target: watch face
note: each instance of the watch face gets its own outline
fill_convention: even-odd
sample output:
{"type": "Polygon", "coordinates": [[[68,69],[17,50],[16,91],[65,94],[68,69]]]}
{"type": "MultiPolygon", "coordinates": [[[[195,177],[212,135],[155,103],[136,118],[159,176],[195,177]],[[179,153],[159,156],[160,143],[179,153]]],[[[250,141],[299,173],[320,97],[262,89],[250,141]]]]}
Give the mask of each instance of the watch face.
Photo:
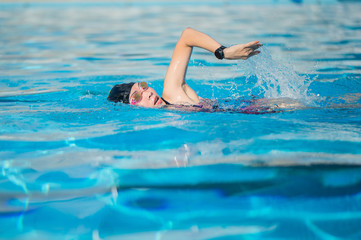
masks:
{"type": "Polygon", "coordinates": [[[224,57],[223,48],[221,47],[219,48],[215,51],[215,56],[219,59],[223,59],[224,57]]]}

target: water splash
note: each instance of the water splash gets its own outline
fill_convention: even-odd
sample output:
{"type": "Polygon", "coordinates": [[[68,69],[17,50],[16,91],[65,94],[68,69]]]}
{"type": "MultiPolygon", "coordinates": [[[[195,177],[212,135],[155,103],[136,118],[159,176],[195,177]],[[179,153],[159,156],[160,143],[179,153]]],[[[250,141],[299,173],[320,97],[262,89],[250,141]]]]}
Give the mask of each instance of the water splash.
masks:
{"type": "Polygon", "coordinates": [[[313,105],[316,100],[316,96],[308,91],[312,80],[298,74],[289,66],[286,66],[272,59],[270,52],[266,47],[262,47],[260,54],[247,60],[239,64],[239,68],[245,75],[247,82],[257,81],[249,91],[249,95],[254,95],[269,98],[289,98],[297,100],[308,105],[313,105]]]}

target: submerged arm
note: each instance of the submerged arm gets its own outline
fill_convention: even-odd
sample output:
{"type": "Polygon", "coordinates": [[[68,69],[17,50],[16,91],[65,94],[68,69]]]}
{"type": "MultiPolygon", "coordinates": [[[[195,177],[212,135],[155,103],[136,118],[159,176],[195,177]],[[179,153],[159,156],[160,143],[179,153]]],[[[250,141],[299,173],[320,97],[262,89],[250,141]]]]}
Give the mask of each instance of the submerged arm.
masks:
{"type": "MultiPolygon", "coordinates": [[[[185,77],[189,61],[193,47],[199,47],[214,53],[221,45],[216,40],[205,34],[191,28],[187,28],[183,32],[175,47],[171,61],[166,74],[164,82],[163,97],[173,103],[188,103],[193,104],[199,102],[199,98],[195,92],[185,83],[185,77]]],[[[224,57],[227,59],[246,59],[259,53],[256,49],[263,45],[257,41],[246,44],[240,44],[224,49],[224,57]]]]}

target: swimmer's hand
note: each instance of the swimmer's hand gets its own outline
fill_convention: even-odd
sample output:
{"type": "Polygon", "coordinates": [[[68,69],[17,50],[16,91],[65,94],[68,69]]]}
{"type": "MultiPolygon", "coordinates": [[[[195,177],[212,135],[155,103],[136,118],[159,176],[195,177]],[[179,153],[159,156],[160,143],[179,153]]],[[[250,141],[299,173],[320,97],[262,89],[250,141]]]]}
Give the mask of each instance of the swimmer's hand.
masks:
{"type": "Polygon", "coordinates": [[[251,57],[260,53],[260,51],[254,51],[263,45],[258,41],[254,41],[246,44],[240,44],[229,47],[228,46],[225,50],[224,48],[224,58],[227,59],[232,60],[241,59],[245,60],[251,57]]]}

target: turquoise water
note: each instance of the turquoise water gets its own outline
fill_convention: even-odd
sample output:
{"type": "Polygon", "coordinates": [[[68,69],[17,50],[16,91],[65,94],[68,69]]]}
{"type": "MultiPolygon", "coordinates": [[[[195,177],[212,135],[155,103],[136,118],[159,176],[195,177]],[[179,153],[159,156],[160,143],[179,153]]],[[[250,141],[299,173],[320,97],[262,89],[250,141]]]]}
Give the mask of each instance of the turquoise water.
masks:
{"type": "Polygon", "coordinates": [[[284,239],[361,239],[361,14],[361,3],[356,1],[206,1],[181,3],[161,1],[151,2],[124,2],[103,3],[0,3],[0,166],[0,239],[7,239],[284,239]],[[112,85],[122,82],[145,81],[160,94],[163,80],[176,41],[183,29],[189,26],[207,33],[226,45],[258,40],[265,44],[261,54],[246,61],[219,61],[203,50],[195,49],[189,66],[187,82],[200,96],[217,100],[228,111],[211,113],[139,108],[105,101],[112,85]],[[272,106],[277,105],[279,110],[248,115],[235,110],[241,101],[266,97],[272,106]],[[20,95],[26,91],[34,95],[20,95]]]}

